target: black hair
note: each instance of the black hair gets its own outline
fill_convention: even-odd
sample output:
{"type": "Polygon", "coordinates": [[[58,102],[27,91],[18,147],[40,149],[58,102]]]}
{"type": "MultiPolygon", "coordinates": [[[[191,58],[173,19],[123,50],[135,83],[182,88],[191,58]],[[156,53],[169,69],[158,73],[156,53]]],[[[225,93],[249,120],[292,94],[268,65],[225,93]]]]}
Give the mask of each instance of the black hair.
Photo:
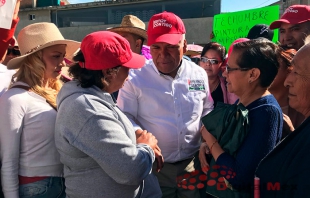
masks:
{"type": "Polygon", "coordinates": [[[220,44],[216,42],[210,42],[206,44],[203,49],[201,53],[201,56],[204,56],[207,51],[211,49],[216,51],[219,55],[221,59],[221,61],[224,61],[225,57],[226,51],[225,47],[220,44]]]}
{"type": "Polygon", "coordinates": [[[84,56],[81,50],[79,50],[79,52],[75,55],[73,59],[76,63],[69,68],[69,74],[71,74],[72,75],[74,79],[78,80],[82,88],[86,88],[90,87],[94,85],[101,89],[105,88],[104,87],[104,83],[103,82],[104,76],[102,72],[102,70],[89,70],[81,67],[79,63],[79,62],[84,63],[85,61],[84,56]]]}
{"type": "Polygon", "coordinates": [[[259,82],[262,87],[269,87],[277,74],[279,66],[278,59],[279,49],[277,45],[267,39],[263,38],[254,39],[249,41],[242,42],[234,44],[233,49],[234,50],[241,53],[237,61],[237,63],[240,68],[256,68],[260,70],[259,82]]]}

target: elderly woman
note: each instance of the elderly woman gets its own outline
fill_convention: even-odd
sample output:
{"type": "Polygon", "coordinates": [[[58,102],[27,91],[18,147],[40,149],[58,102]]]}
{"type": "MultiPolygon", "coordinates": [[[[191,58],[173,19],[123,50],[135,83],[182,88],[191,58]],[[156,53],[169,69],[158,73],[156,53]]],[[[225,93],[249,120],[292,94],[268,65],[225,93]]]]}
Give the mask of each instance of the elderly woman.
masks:
{"type": "Polygon", "coordinates": [[[310,44],[307,44],[299,50],[292,61],[293,68],[291,73],[289,73],[284,83],[287,88],[288,86],[289,94],[288,93],[290,107],[303,114],[306,118],[300,126],[296,128],[294,132],[290,134],[271,152],[262,160],[257,169],[256,176],[260,178],[261,186],[261,197],[277,197],[281,198],[302,197],[309,197],[309,189],[310,183],[309,179],[310,175],[309,167],[310,161],[309,149],[310,141],[310,117],[310,91],[309,93],[310,85],[310,64],[309,66],[310,59],[309,55],[310,51],[310,44]]]}
{"type": "Polygon", "coordinates": [[[56,116],[56,96],[61,86],[59,80],[61,69],[65,64],[63,60],[66,55],[73,54],[79,47],[79,42],[64,39],[57,27],[52,23],[37,23],[28,26],[21,30],[18,36],[18,41],[20,49],[22,55],[9,61],[7,65],[8,69],[18,69],[17,73],[13,76],[15,81],[5,93],[0,97],[0,146],[1,144],[0,155],[2,164],[1,173],[1,179],[3,190],[5,197],[13,198],[34,197],[65,197],[63,176],[63,166],[60,161],[60,158],[55,145],[54,132],[56,116]]]}
{"type": "Polygon", "coordinates": [[[251,192],[255,170],[260,160],[270,152],[280,140],[282,129],[282,113],[281,109],[273,95],[267,90],[274,79],[278,71],[277,50],[277,46],[266,39],[256,39],[235,44],[226,66],[226,71],[222,74],[226,78],[228,91],[236,94],[239,98],[238,103],[244,105],[249,112],[248,117],[250,125],[248,133],[244,140],[239,147],[235,156],[231,155],[220,146],[217,139],[203,127],[201,131],[210,153],[216,165],[211,167],[208,172],[207,193],[219,197],[231,197],[238,196],[251,197],[251,192]]]}
{"type": "MultiPolygon", "coordinates": [[[[127,40],[116,33],[105,31],[100,31],[86,35],[81,44],[81,51],[73,58],[77,62],[68,70],[73,76],[73,81],[67,82],[62,88],[57,98],[58,112],[56,123],[56,144],[61,157],[61,161],[64,165],[64,176],[66,180],[66,194],[70,197],[78,198],[93,197],[161,197],[161,193],[157,179],[151,173],[155,156],[162,156],[157,145],[157,140],[151,133],[143,132],[136,134],[132,124],[116,105],[110,94],[121,88],[127,79],[130,68],[135,69],[141,68],[144,64],[145,60],[143,56],[133,53],[127,40]]],[[[159,170],[164,161],[160,161],[159,170]]]]}
{"type": "Polygon", "coordinates": [[[226,83],[224,78],[220,76],[221,74],[220,70],[222,65],[223,64],[226,52],[225,47],[215,42],[211,42],[207,44],[206,44],[203,49],[201,53],[201,56],[199,64],[206,72],[208,76],[208,79],[211,95],[214,102],[214,106],[216,106],[217,102],[222,102],[226,103],[233,104],[236,100],[237,99],[235,95],[228,92],[227,91],[226,83]]]}
{"type": "Polygon", "coordinates": [[[289,107],[288,94],[288,87],[284,87],[284,82],[288,74],[292,71],[293,67],[291,64],[291,62],[296,53],[296,49],[290,49],[286,50],[280,47],[279,50],[279,55],[278,59],[279,63],[279,68],[278,73],[270,87],[269,90],[274,96],[278,102],[282,110],[283,114],[283,119],[284,123],[283,124],[282,139],[286,137],[290,132],[294,131],[295,127],[298,127],[304,119],[304,116],[293,108],[289,107]]]}

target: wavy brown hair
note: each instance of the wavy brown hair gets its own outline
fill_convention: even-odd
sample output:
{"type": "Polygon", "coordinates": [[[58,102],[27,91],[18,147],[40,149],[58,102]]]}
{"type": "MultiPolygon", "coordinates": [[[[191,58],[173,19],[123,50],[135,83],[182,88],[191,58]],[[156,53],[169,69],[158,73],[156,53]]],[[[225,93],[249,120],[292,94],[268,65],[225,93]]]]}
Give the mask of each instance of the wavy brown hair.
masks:
{"type": "Polygon", "coordinates": [[[292,71],[293,67],[291,63],[292,59],[293,59],[297,52],[295,49],[285,49],[281,47],[279,49],[279,55],[278,59],[279,63],[282,63],[287,67],[288,71],[292,71]]]}

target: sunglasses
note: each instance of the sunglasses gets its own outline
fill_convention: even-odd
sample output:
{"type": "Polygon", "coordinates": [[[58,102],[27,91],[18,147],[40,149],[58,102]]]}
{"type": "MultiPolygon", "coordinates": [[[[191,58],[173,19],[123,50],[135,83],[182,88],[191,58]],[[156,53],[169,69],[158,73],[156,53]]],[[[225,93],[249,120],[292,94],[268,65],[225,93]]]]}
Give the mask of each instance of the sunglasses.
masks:
{"type": "Polygon", "coordinates": [[[20,56],[21,54],[19,49],[13,48],[8,48],[7,51],[7,55],[11,54],[11,53],[16,56],[20,56]]]}
{"type": "Polygon", "coordinates": [[[227,73],[227,74],[231,72],[232,71],[240,70],[241,71],[247,71],[251,69],[252,68],[243,68],[237,67],[239,68],[232,68],[228,66],[230,65],[226,64],[226,66],[225,70],[227,73]]]}
{"type": "Polygon", "coordinates": [[[204,63],[208,63],[208,61],[211,65],[218,64],[219,64],[219,61],[216,59],[210,59],[205,57],[201,57],[200,61],[204,63]]]}

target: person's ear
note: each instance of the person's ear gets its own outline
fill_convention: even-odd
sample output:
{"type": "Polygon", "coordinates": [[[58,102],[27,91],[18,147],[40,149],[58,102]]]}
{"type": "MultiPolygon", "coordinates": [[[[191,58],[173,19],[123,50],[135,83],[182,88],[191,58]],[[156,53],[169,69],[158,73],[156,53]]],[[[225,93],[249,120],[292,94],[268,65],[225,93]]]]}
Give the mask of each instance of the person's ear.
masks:
{"type": "Polygon", "coordinates": [[[249,80],[249,83],[251,83],[255,81],[259,78],[261,72],[260,71],[258,68],[254,68],[250,70],[249,78],[248,82],[249,80]]]}
{"type": "Polygon", "coordinates": [[[183,54],[186,53],[187,49],[187,43],[186,39],[184,39],[183,50],[183,54]]]}
{"type": "Polygon", "coordinates": [[[137,51],[141,51],[139,50],[141,49],[143,44],[141,39],[137,39],[135,42],[135,49],[136,47],[137,51]]]}
{"type": "Polygon", "coordinates": [[[219,63],[219,68],[221,68],[224,62],[225,61],[223,61],[219,63]]]}
{"type": "Polygon", "coordinates": [[[111,69],[103,69],[102,71],[105,81],[109,82],[110,83],[112,79],[114,79],[116,76],[115,72],[111,72],[111,69]]]}

